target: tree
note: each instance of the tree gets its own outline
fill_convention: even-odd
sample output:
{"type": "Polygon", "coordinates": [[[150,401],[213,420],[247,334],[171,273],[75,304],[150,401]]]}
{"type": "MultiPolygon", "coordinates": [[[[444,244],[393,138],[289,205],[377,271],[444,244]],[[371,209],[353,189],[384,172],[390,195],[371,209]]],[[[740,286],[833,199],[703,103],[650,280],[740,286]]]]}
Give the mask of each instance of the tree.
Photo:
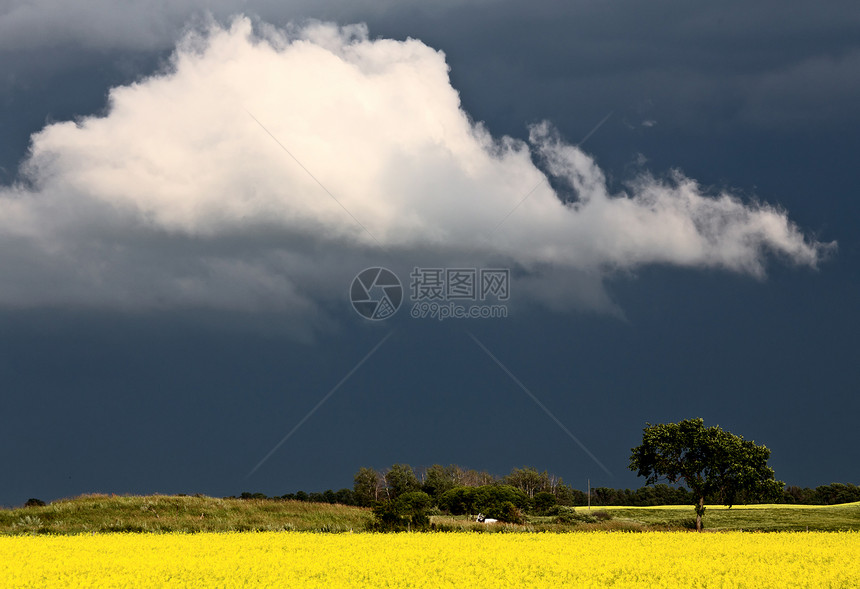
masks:
{"type": "Polygon", "coordinates": [[[407,464],[395,464],[385,473],[384,477],[390,500],[394,501],[401,495],[421,490],[421,486],[411,466],[407,464]]]}
{"type": "Polygon", "coordinates": [[[860,488],[852,484],[832,483],[829,485],[820,486],[815,489],[815,495],[817,504],[828,505],[844,503],[848,503],[860,500],[860,488]]]}
{"type": "Polygon", "coordinates": [[[457,482],[459,473],[459,468],[453,465],[448,467],[444,467],[438,464],[434,464],[423,472],[421,487],[423,491],[432,497],[437,500],[445,492],[457,486],[457,482]]]}
{"type": "Polygon", "coordinates": [[[429,528],[430,522],[427,511],[432,505],[432,500],[429,495],[421,491],[413,491],[401,494],[396,500],[377,503],[373,508],[374,521],[371,528],[377,531],[423,530],[429,528]]]}
{"type": "Polygon", "coordinates": [[[519,522],[519,514],[513,519],[506,518],[514,517],[510,509],[505,507],[508,502],[518,511],[528,508],[529,499],[525,493],[519,489],[508,485],[485,485],[478,487],[456,487],[443,493],[439,500],[439,507],[444,510],[455,515],[483,513],[489,517],[504,521],[519,522]]]}
{"type": "Polygon", "coordinates": [[[586,493],[580,490],[572,488],[565,484],[560,483],[556,490],[556,497],[559,504],[568,506],[579,505],[586,505],[587,501],[587,497],[586,493]]]}
{"type": "Polygon", "coordinates": [[[382,486],[382,477],[376,470],[369,468],[363,467],[354,475],[354,498],[357,505],[366,507],[372,505],[381,499],[380,494],[382,486]]]}
{"type": "Polygon", "coordinates": [[[335,495],[336,503],[344,505],[355,505],[356,503],[354,491],[351,489],[345,488],[336,492],[335,495]]]}
{"type": "Polygon", "coordinates": [[[629,468],[646,478],[646,484],[654,484],[663,479],[671,483],[681,482],[692,492],[695,501],[696,529],[701,532],[705,497],[712,497],[729,508],[741,493],[748,498],[771,498],[781,495],[784,483],[774,480],[774,470],[766,465],[771,450],[715,426],[705,428],[703,419],[697,418],[674,423],[654,425],[646,424],[641,445],[632,449],[629,468]]]}
{"type": "Polygon", "coordinates": [[[400,495],[395,502],[396,509],[403,515],[409,518],[410,528],[416,530],[428,528],[430,521],[427,511],[431,508],[433,501],[431,497],[426,493],[422,491],[411,491],[400,495]]]}
{"type": "Polygon", "coordinates": [[[546,471],[539,473],[536,469],[529,467],[525,467],[521,469],[513,468],[511,473],[504,478],[505,483],[521,490],[532,499],[536,492],[547,490],[551,488],[549,477],[546,471]]]}
{"type": "Polygon", "coordinates": [[[472,469],[464,470],[458,467],[457,468],[456,478],[458,486],[475,487],[490,485],[496,483],[495,477],[491,474],[485,471],[479,471],[472,469]]]}

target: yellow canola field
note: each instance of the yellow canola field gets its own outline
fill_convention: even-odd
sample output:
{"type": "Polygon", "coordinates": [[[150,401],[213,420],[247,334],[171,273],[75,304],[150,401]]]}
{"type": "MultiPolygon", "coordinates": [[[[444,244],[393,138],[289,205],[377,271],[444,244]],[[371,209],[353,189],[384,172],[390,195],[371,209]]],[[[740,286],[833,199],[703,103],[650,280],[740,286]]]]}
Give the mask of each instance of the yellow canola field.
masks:
{"type": "Polygon", "coordinates": [[[860,532],[821,533],[793,532],[774,533],[598,532],[558,534],[480,534],[476,533],[324,534],[291,532],[139,535],[135,534],[0,537],[0,587],[432,587],[678,587],[860,587],[860,532]]]}

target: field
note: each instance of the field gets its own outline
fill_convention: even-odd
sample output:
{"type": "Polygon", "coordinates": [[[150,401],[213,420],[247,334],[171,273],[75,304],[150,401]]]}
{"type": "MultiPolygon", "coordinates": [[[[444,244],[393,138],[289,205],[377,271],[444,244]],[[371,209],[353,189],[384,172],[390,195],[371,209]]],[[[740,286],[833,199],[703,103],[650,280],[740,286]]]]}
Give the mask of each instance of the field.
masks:
{"type": "MultiPolygon", "coordinates": [[[[365,530],[371,519],[370,510],[354,507],[293,501],[222,499],[200,496],[121,496],[90,495],[57,501],[45,506],[0,511],[0,535],[108,533],[115,532],[184,532],[279,531],[356,532],[365,530]]],[[[708,507],[704,521],[706,530],[781,531],[825,531],[860,530],[860,503],[829,506],[759,505],[728,508],[717,506],[708,507]]],[[[555,531],[604,530],[651,531],[683,530],[693,525],[692,506],[642,507],[595,507],[592,512],[605,511],[613,517],[608,521],[590,524],[559,524],[551,517],[532,517],[524,526],[510,525],[483,526],[465,517],[432,516],[433,523],[445,530],[518,531],[555,531]]],[[[587,513],[587,508],[579,507],[577,513],[587,513]]]]}
{"type": "Polygon", "coordinates": [[[644,587],[860,587],[860,532],[782,532],[769,534],[738,532],[700,534],[689,532],[522,534],[426,533],[377,534],[367,533],[324,534],[303,532],[263,532],[259,533],[142,534],[0,537],[0,582],[5,587],[158,587],[246,586],[263,587],[521,587],[594,586],[644,587]]]}
{"type": "Polygon", "coordinates": [[[219,499],[204,497],[90,495],[37,507],[0,511],[0,587],[242,586],[353,587],[543,587],[547,586],[696,587],[857,587],[860,579],[860,503],[832,506],[746,506],[709,508],[704,518],[708,534],[689,532],[693,508],[685,506],[599,508],[612,516],[606,522],[555,524],[552,517],[531,517],[525,525],[479,524],[465,517],[432,516],[435,528],[448,533],[378,534],[363,532],[371,518],[368,510],[354,507],[286,501],[219,499]]]}

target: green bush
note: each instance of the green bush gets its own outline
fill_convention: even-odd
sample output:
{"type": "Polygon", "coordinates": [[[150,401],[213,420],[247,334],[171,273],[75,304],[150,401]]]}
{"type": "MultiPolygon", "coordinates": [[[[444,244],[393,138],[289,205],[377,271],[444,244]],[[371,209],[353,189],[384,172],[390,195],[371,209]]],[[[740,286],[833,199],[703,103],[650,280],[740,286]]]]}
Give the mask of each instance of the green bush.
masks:
{"type": "Polygon", "coordinates": [[[500,515],[503,511],[503,505],[508,502],[521,511],[528,507],[529,500],[525,493],[520,490],[508,485],[486,485],[478,487],[457,487],[442,494],[439,501],[440,508],[454,515],[473,514],[480,512],[497,519],[501,519],[500,515]]]}
{"type": "Polygon", "coordinates": [[[404,517],[408,518],[411,525],[411,529],[423,529],[429,526],[430,520],[427,512],[432,506],[432,499],[428,494],[422,491],[412,491],[400,495],[395,502],[396,511],[404,517]]]}
{"type": "Polygon", "coordinates": [[[398,531],[407,529],[409,523],[397,512],[396,508],[392,502],[384,502],[376,505],[372,509],[374,520],[368,527],[374,531],[385,532],[398,531]]]}
{"type": "Polygon", "coordinates": [[[557,500],[555,496],[548,492],[538,492],[534,497],[532,502],[535,513],[540,514],[545,514],[557,504],[557,500]]]}
{"type": "Polygon", "coordinates": [[[454,515],[461,515],[474,512],[474,488],[470,487],[456,487],[443,493],[440,498],[438,503],[440,508],[445,511],[454,515]]]}
{"type": "Polygon", "coordinates": [[[489,517],[493,517],[503,522],[510,523],[521,524],[525,523],[522,513],[518,507],[509,501],[504,501],[499,507],[497,511],[491,509],[489,517]]]}
{"type": "Polygon", "coordinates": [[[378,504],[373,508],[374,521],[370,527],[376,531],[384,531],[423,530],[429,528],[430,522],[427,511],[432,507],[432,500],[429,495],[421,491],[413,491],[402,494],[394,501],[389,501],[378,504]]]}

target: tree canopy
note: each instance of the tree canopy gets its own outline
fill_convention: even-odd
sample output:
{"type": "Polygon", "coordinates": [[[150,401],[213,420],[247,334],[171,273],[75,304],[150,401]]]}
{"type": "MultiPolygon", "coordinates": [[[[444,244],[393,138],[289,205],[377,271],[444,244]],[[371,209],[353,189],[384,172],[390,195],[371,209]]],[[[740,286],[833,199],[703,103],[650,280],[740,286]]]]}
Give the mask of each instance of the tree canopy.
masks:
{"type": "Polygon", "coordinates": [[[713,497],[724,505],[732,506],[741,495],[747,500],[777,497],[785,484],[774,479],[774,470],[766,465],[771,453],[767,447],[744,439],[717,426],[705,427],[701,417],[675,423],[648,425],[644,428],[642,444],[632,449],[629,468],[646,478],[646,484],[654,484],[663,479],[671,483],[683,483],[693,494],[696,500],[696,529],[701,531],[705,497],[713,497]]]}

